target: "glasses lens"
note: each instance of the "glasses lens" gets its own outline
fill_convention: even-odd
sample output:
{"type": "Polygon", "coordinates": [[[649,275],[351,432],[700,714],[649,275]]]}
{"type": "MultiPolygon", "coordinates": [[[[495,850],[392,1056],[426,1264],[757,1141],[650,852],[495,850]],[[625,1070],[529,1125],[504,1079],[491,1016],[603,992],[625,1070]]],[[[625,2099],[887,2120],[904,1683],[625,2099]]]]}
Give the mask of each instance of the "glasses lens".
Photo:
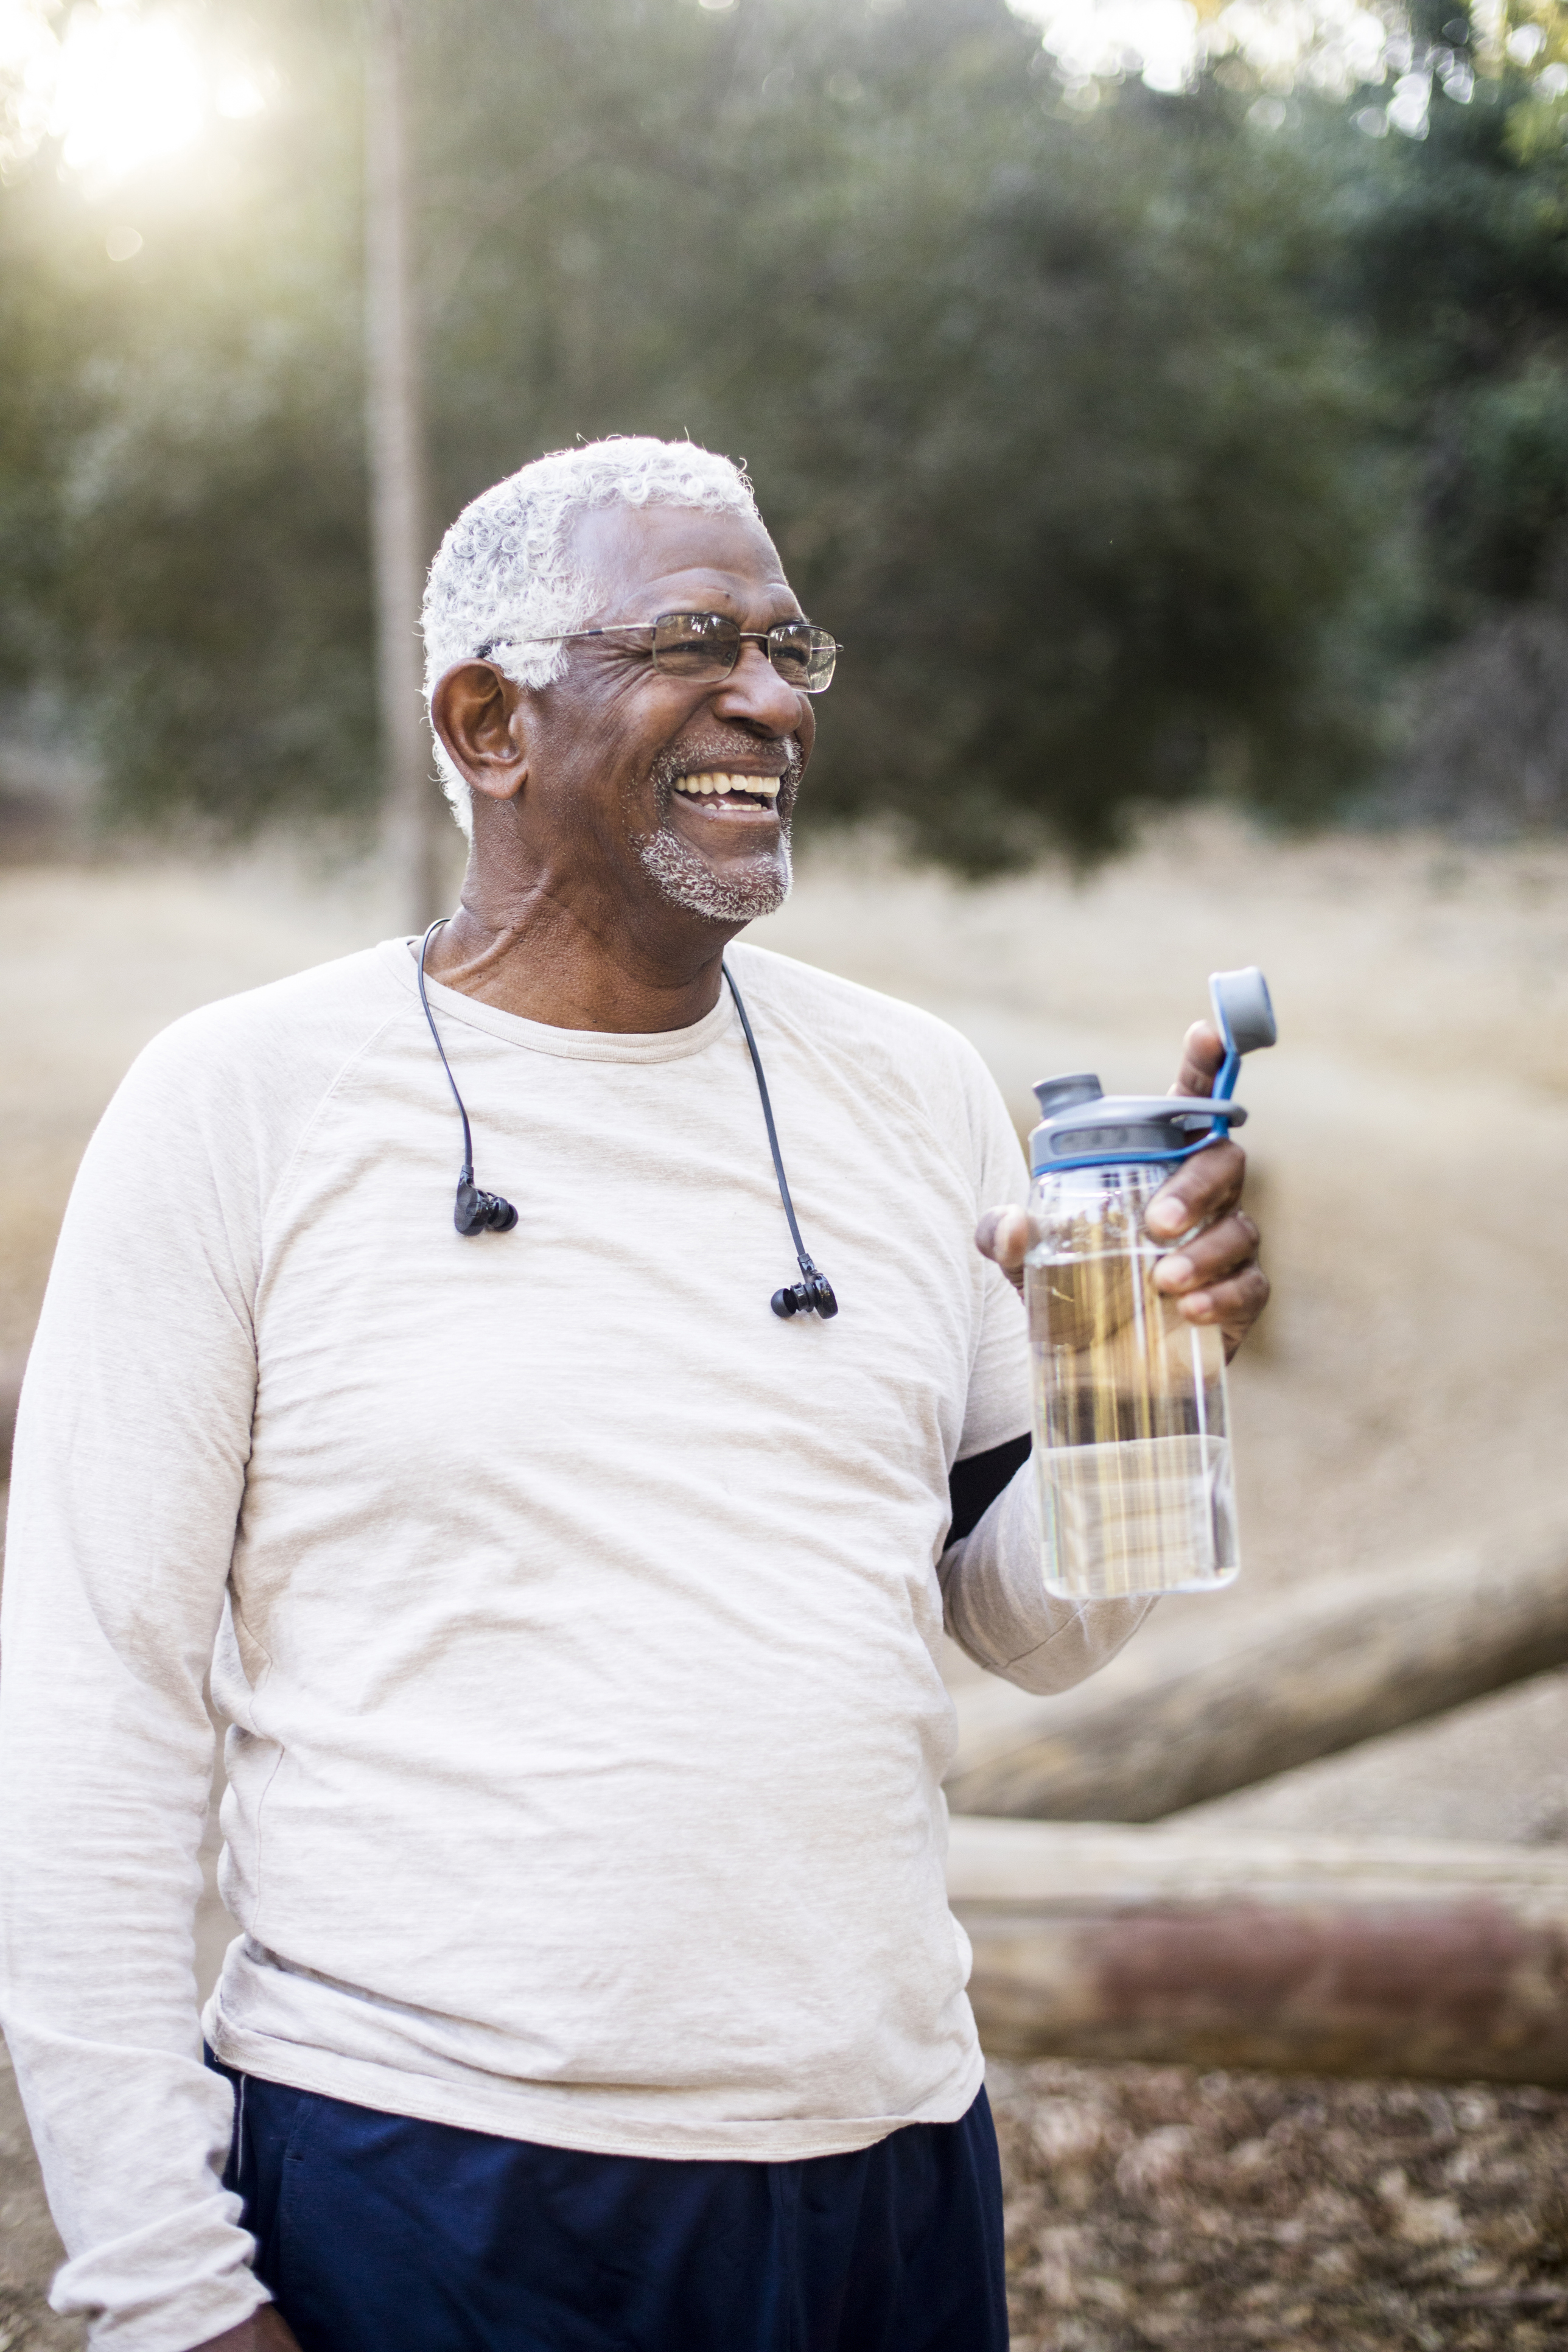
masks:
{"type": "Polygon", "coordinates": [[[808,693],[822,692],[832,680],[837,647],[829,633],[803,623],[785,623],[775,625],[768,634],[770,656],[777,672],[791,685],[808,693]]]}
{"type": "Polygon", "coordinates": [[[740,652],[741,633],[738,622],[721,614],[698,613],[662,614],[654,625],[653,657],[658,669],[688,679],[716,681],[727,676],[734,667],[740,652]]]}

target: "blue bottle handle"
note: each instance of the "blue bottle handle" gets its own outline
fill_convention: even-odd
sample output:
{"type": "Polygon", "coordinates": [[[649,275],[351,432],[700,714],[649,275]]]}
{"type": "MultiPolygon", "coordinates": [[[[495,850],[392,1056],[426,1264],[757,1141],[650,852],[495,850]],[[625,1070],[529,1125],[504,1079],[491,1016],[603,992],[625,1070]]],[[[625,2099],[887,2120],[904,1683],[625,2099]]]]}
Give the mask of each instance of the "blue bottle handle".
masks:
{"type": "MultiPolygon", "coordinates": [[[[1162,1150],[1142,1150],[1136,1154],[1136,1164],[1180,1163],[1214,1144],[1229,1139],[1234,1092],[1244,1054],[1277,1044],[1278,1025],[1265,976],[1258,967],[1210,974],[1211,1007],[1226,1050],[1208,1099],[1226,1107],[1215,1111],[1208,1132],[1186,1146],[1162,1150]]],[[[1125,1153],[1079,1155],[1053,1161],[1041,1173],[1100,1166],[1131,1164],[1125,1153]]]]}

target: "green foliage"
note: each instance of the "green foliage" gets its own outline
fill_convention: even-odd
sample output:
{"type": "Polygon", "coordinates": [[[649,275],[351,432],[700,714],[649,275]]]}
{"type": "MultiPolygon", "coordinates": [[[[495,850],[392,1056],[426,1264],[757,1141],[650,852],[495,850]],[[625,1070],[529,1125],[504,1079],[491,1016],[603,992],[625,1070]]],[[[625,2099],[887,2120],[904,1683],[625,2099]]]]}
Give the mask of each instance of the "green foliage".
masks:
{"type": "Polygon", "coordinates": [[[292,95],[263,131],[243,125],[195,185],[173,177],[131,198],[143,248],[127,262],[109,258],[105,228],[124,219],[125,196],[89,200],[61,175],[37,167],[0,194],[0,614],[12,679],[52,686],[77,747],[100,756],[110,813],[130,820],[182,822],[189,814],[230,830],[281,815],[367,810],[375,780],[358,311],[357,154],[341,135],[358,82],[345,35],[301,16],[294,29],[292,95]]]}
{"type": "MultiPolygon", "coordinates": [[[[541,446],[611,429],[682,432],[746,456],[798,589],[847,646],[823,727],[811,798],[818,810],[889,813],[944,858],[979,871],[1057,839],[1089,854],[1114,845],[1131,808],[1202,790],[1220,771],[1277,805],[1311,805],[1348,772],[1363,727],[1353,696],[1327,689],[1328,651],[1372,518],[1354,467],[1366,396],[1354,343],[1314,302],[1312,221],[1326,194],[1299,158],[1248,137],[1222,101],[1123,103],[1086,122],[1059,106],[1032,36],[991,0],[927,0],[888,17],[763,0],[723,18],[626,4],[596,8],[590,55],[581,9],[535,7],[530,40],[479,5],[445,9],[429,57],[479,58],[490,155],[521,152],[514,194],[447,249],[462,259],[437,276],[437,435],[447,509],[541,446]]],[[[452,146],[429,159],[432,185],[463,185],[452,146]]]]}
{"type": "Polygon", "coordinates": [[[1395,430],[1411,455],[1413,514],[1420,542],[1420,591],[1411,619],[1417,642],[1439,642],[1469,627],[1499,604],[1545,595],[1562,557],[1568,499],[1568,181],[1561,133],[1550,152],[1522,146],[1513,133],[1520,108],[1534,105],[1520,75],[1479,79],[1467,105],[1435,95],[1426,141],[1387,140],[1368,157],[1342,252],[1345,299],[1375,341],[1391,394],[1395,430]]]}
{"type": "MultiPolygon", "coordinates": [[[[415,130],[436,519],[541,449],[609,430],[684,433],[747,458],[796,587],[847,646],[824,719],[810,800],[819,815],[889,814],[928,851],[979,872],[1060,843],[1085,856],[1114,846],[1140,809],[1220,788],[1287,816],[1327,813],[1368,772],[1396,665],[1504,600],[1548,593],[1568,500],[1563,150],[1521,122],[1534,84],[1483,79],[1470,106],[1435,99],[1428,139],[1366,139],[1328,101],[1296,103],[1293,127],[1261,131],[1235,87],[1162,100],[1131,86],[1089,115],[1068,107],[1030,32],[996,0],[744,0],[722,14],[675,0],[419,0],[415,130]]],[[[345,5],[273,0],[254,24],[281,77],[279,98],[220,158],[134,197],[143,251],[115,264],[102,240],[123,199],[89,200],[39,162],[0,197],[0,607],[11,680],[48,679],[97,745],[116,813],[244,825],[291,812],[371,810],[375,776],[360,368],[358,23],[345,5]]]]}

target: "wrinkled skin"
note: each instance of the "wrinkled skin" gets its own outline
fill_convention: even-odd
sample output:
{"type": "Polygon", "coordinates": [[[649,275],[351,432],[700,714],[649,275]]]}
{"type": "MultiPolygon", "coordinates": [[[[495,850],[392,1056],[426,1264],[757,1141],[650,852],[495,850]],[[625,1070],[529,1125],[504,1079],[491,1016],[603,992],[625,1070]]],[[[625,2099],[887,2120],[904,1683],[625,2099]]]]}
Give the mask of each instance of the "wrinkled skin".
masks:
{"type": "MultiPolygon", "coordinates": [[[[428,969],[444,982],[505,1010],[555,1025],[643,1034],[691,1025],[718,1001],[723,948],[746,922],[781,902],[789,884],[788,824],[816,731],[813,700],[781,679],[758,645],[747,644],[729,678],[711,686],[661,674],[641,646],[614,636],[572,645],[565,677],[542,690],[520,689],[489,662],[461,662],[442,677],[432,701],[436,726],[474,795],[474,845],[458,912],[432,945],[428,969]],[[752,808],[696,802],[671,789],[677,774],[715,771],[783,780],[775,806],[752,808]]],[[[604,591],[591,625],[652,619],[665,611],[700,610],[732,614],[748,632],[803,615],[767,534],[745,518],[673,509],[616,508],[590,513],[578,526],[573,550],[604,591]]]]}
{"type": "MultiPolygon", "coordinates": [[[[566,676],[538,692],[521,689],[488,661],[458,663],[438,683],[432,711],[443,742],[474,793],[474,845],[458,911],[432,944],[428,970],[443,982],[508,1012],[558,1026],[645,1034],[691,1025],[712,1009],[721,989],[722,950],[751,919],[780,902],[789,882],[788,825],[816,731],[813,701],[781,680],[758,646],[747,645],[729,679],[710,687],[664,677],[638,648],[611,637],[572,646],[566,676]],[[775,809],[706,809],[672,790],[676,775],[714,770],[782,779],[775,809]]],[[[591,625],[691,609],[731,614],[750,632],[802,614],[763,529],[737,516],[616,508],[585,518],[574,545],[604,592],[591,625]]],[[[1239,1209],[1245,1156],[1229,1143],[1186,1161],[1151,1203],[1147,1225],[1163,1243],[1202,1224],[1197,1236],[1162,1260],[1155,1277],[1192,1322],[1218,1324],[1231,1353],[1265,1304],[1268,1286],[1256,1262],[1258,1231],[1239,1209]]],[[[270,2305],[194,2352],[300,2352],[295,2336],[270,2305]]],[[[975,1241],[1020,1286],[1028,1236],[1025,1212],[1009,1206],[982,1218],[975,1241]]],[[[1174,1092],[1207,1096],[1224,1052],[1216,1032],[1201,1024],[1189,1031],[1174,1092]]]]}

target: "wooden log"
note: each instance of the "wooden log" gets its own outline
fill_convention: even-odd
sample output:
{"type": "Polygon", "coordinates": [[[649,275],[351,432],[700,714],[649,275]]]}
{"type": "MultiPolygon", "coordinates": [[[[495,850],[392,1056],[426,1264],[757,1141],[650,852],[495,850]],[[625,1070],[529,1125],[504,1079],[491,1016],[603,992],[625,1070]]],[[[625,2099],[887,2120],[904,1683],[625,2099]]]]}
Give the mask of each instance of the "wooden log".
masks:
{"type": "Polygon", "coordinates": [[[1186,1602],[1179,1648],[1160,1643],[1161,1612],[1104,1675],[1055,1699],[1034,1699],[994,1686],[960,1694],[961,1748],[946,1785],[953,1811],[1039,1819],[1148,1822],[1401,1727],[1568,1661],[1568,1538],[1556,1537],[1503,1559],[1469,1552],[1365,1577],[1321,1580],[1274,1605],[1233,1610],[1229,1594],[1186,1602]]]}
{"type": "Polygon", "coordinates": [[[958,1818],[950,1824],[949,1897],[974,1948],[970,1995],[985,2048],[998,2055],[1144,2061],[1286,2072],[1568,2084],[1568,1851],[1377,1840],[1226,1836],[1171,1827],[1145,1829],[958,1818]]]}

